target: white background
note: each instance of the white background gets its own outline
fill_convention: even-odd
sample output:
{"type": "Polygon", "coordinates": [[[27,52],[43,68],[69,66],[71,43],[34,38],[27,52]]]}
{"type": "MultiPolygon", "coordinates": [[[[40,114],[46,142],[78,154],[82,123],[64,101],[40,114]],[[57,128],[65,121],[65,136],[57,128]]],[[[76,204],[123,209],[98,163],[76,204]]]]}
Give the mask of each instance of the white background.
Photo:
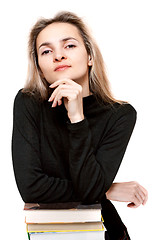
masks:
{"type": "Polygon", "coordinates": [[[126,224],[130,233],[132,240],[144,240],[159,239],[158,232],[158,218],[159,212],[158,203],[159,199],[158,188],[158,166],[159,113],[158,101],[159,77],[159,10],[158,1],[152,0],[109,0],[87,1],[63,0],[57,1],[41,0],[23,1],[18,0],[10,1],[6,1],[1,2],[0,11],[0,73],[1,79],[0,84],[1,88],[0,93],[0,147],[1,171],[0,190],[1,235],[4,231],[6,239],[27,240],[25,229],[23,210],[23,202],[21,199],[16,186],[12,167],[11,150],[12,121],[13,101],[18,90],[23,87],[26,78],[27,66],[27,45],[28,35],[31,27],[39,17],[52,17],[57,12],[61,10],[67,10],[72,11],[82,17],[92,30],[93,34],[99,45],[104,57],[106,63],[109,79],[114,93],[117,98],[128,101],[135,107],[138,113],[138,120],[121,167],[115,181],[126,181],[135,180],[142,184],[149,191],[149,200],[146,206],[135,209],[128,209],[125,203],[117,203],[115,204],[123,220],[126,224]]]}

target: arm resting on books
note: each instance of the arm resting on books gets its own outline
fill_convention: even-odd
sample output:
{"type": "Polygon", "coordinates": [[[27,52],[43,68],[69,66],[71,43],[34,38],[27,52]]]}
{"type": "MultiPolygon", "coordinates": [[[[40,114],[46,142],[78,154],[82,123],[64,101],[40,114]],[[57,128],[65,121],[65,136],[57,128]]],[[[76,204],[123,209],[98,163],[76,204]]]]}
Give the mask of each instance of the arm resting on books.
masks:
{"type": "Polygon", "coordinates": [[[25,98],[22,94],[18,94],[15,100],[14,109],[13,135],[12,138],[12,148],[13,164],[17,185],[21,195],[24,202],[58,202],[75,201],[72,184],[72,182],[67,179],[63,179],[51,177],[44,173],[42,164],[41,162],[39,130],[38,126],[39,122],[38,113],[39,111],[37,103],[27,97],[25,98]]]}
{"type": "Polygon", "coordinates": [[[92,146],[92,138],[91,133],[87,119],[75,124],[68,124],[68,128],[70,133],[70,171],[73,183],[74,189],[82,201],[93,202],[100,201],[104,195],[108,190],[112,184],[120,165],[132,132],[133,130],[136,119],[136,112],[131,105],[125,103],[125,106],[121,106],[118,113],[114,114],[112,121],[112,126],[109,132],[107,132],[101,141],[100,146],[98,146],[98,149],[94,150],[92,146]]]}

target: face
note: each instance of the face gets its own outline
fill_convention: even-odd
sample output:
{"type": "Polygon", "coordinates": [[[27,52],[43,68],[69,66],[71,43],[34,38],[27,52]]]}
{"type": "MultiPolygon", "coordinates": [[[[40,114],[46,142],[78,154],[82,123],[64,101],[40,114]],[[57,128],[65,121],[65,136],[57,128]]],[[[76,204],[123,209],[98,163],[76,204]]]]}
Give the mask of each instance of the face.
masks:
{"type": "Polygon", "coordinates": [[[38,58],[38,62],[42,75],[50,84],[58,80],[66,78],[73,80],[82,85],[83,82],[88,81],[88,69],[91,64],[90,60],[84,45],[83,40],[78,30],[75,26],[68,23],[54,23],[49,25],[40,32],[37,38],[36,45],[38,58]]]}

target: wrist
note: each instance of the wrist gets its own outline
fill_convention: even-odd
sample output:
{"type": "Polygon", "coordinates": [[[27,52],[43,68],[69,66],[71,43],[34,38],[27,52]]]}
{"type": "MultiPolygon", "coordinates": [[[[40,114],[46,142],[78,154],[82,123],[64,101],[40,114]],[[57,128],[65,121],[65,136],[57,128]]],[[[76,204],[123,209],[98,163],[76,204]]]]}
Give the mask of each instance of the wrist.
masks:
{"type": "Polygon", "coordinates": [[[118,190],[117,185],[119,184],[115,183],[112,183],[111,187],[109,189],[106,193],[106,196],[108,200],[114,200],[115,199],[117,194],[118,194],[118,190]]]}
{"type": "Polygon", "coordinates": [[[104,194],[106,194],[106,198],[109,200],[111,200],[110,191],[109,190],[104,194]]]}
{"type": "Polygon", "coordinates": [[[70,117],[70,122],[72,123],[76,123],[81,121],[84,120],[84,115],[75,115],[77,116],[70,117]]]}

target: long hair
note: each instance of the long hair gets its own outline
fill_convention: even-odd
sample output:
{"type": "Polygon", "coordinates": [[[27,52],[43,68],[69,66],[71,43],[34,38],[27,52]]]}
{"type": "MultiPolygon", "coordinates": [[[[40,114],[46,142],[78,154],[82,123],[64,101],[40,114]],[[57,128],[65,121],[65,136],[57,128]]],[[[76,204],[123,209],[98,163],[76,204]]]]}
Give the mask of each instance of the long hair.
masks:
{"type": "Polygon", "coordinates": [[[43,19],[38,20],[31,30],[28,45],[28,54],[29,52],[28,61],[28,71],[27,80],[23,92],[35,95],[38,94],[42,101],[48,99],[49,87],[47,81],[42,77],[40,68],[39,68],[37,52],[36,47],[36,41],[39,34],[44,28],[53,23],[57,22],[68,23],[76,26],[83,40],[86,50],[92,61],[92,66],[89,67],[89,83],[90,91],[97,97],[103,101],[108,103],[121,102],[116,100],[111,93],[109,82],[106,74],[104,61],[101,53],[97,45],[94,40],[91,36],[87,28],[82,19],[77,16],[73,13],[69,12],[59,12],[55,17],[50,19],[46,19],[42,18],[43,19]]]}

